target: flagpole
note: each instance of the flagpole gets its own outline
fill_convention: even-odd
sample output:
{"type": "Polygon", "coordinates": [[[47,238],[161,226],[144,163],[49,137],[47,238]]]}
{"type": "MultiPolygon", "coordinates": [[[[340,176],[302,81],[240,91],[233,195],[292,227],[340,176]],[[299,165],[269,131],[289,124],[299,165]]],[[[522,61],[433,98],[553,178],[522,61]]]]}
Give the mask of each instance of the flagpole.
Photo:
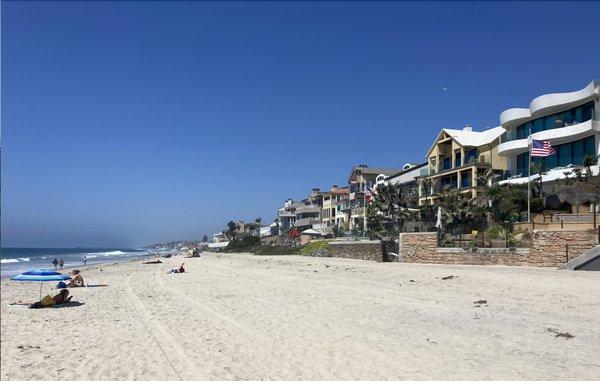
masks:
{"type": "Polygon", "coordinates": [[[531,195],[531,146],[532,142],[531,133],[531,127],[529,128],[528,145],[528,166],[527,170],[528,178],[527,204],[527,213],[528,218],[527,220],[529,224],[531,221],[531,212],[530,208],[531,200],[530,201],[531,195]]]}
{"type": "Polygon", "coordinates": [[[363,188],[364,206],[363,211],[364,215],[363,228],[363,232],[364,236],[366,236],[367,222],[367,214],[366,216],[367,211],[366,192],[366,181],[364,177],[363,178],[363,188]]]}

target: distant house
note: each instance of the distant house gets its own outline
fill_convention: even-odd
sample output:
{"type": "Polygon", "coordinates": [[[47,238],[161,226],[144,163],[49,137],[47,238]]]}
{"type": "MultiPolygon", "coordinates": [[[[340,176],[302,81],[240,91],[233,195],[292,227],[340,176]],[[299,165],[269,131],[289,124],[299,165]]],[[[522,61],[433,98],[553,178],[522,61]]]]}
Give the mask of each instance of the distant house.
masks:
{"type": "Polygon", "coordinates": [[[254,235],[259,236],[260,234],[260,230],[261,226],[260,223],[256,222],[248,222],[238,221],[237,226],[238,224],[238,234],[245,235],[254,235]]]}
{"type": "Polygon", "coordinates": [[[353,167],[348,180],[349,188],[349,208],[350,212],[349,225],[350,229],[364,230],[366,219],[366,207],[371,201],[371,192],[376,183],[378,178],[380,179],[396,175],[402,171],[402,169],[385,168],[375,167],[368,167],[366,164],[353,167]]]}
{"type": "Polygon", "coordinates": [[[349,187],[344,187],[340,188],[336,185],[334,185],[329,192],[324,192],[321,211],[322,224],[327,227],[331,227],[336,226],[343,229],[347,229],[347,214],[344,212],[348,209],[349,187]]]}
{"type": "Polygon", "coordinates": [[[419,181],[418,181],[422,171],[427,165],[426,161],[425,163],[416,164],[408,163],[403,166],[402,171],[394,175],[387,177],[380,182],[384,184],[392,184],[400,186],[403,190],[404,196],[408,199],[409,207],[418,207],[418,197],[419,181]]]}
{"type": "Polygon", "coordinates": [[[286,200],[283,207],[278,209],[277,226],[278,234],[283,234],[293,227],[296,227],[301,230],[305,230],[313,227],[313,224],[320,223],[320,216],[323,199],[323,193],[317,188],[313,188],[311,192],[307,198],[299,202],[294,201],[291,199],[286,200]]]}
{"type": "Polygon", "coordinates": [[[229,242],[229,240],[225,234],[223,233],[214,233],[213,236],[212,242],[214,243],[229,242]]]}

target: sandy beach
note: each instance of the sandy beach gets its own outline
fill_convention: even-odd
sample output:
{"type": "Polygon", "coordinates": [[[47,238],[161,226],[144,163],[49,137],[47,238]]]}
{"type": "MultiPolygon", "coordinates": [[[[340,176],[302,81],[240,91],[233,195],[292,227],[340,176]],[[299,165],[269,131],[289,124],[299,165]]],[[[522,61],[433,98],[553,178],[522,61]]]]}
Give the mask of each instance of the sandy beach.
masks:
{"type": "MultiPolygon", "coordinates": [[[[596,380],[600,378],[600,273],[571,272],[537,268],[413,265],[327,258],[287,257],[260,257],[243,254],[209,254],[197,259],[172,258],[157,266],[131,262],[84,270],[84,278],[90,283],[108,283],[109,287],[73,289],[71,293],[80,306],[35,310],[7,304],[16,300],[35,300],[39,285],[2,280],[1,333],[1,374],[3,380],[78,378],[88,380],[128,379],[133,380],[274,379],[560,379],[596,380]],[[189,271],[184,274],[166,274],[184,260],[189,271]]],[[[52,292],[50,283],[44,285],[45,294],[52,292]]]]}

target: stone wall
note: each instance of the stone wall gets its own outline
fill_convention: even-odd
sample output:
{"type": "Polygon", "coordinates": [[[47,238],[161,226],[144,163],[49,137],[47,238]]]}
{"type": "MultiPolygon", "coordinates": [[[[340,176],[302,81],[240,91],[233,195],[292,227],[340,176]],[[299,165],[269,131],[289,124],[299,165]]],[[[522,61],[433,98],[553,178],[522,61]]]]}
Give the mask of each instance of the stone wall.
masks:
{"type": "Polygon", "coordinates": [[[544,230],[535,230],[533,236],[533,245],[530,256],[530,263],[534,266],[546,266],[557,267],[573,259],[598,244],[598,236],[596,231],[592,230],[573,231],[559,230],[550,231],[544,230]]]}
{"type": "Polygon", "coordinates": [[[357,259],[370,260],[374,260],[378,262],[383,262],[383,257],[382,250],[380,241],[333,241],[329,242],[331,255],[333,257],[357,259]]]}
{"type": "Polygon", "coordinates": [[[593,213],[584,213],[580,214],[554,214],[552,217],[552,222],[561,224],[561,221],[566,224],[571,223],[589,223],[589,224],[593,223],[593,213]]]}
{"type": "Polygon", "coordinates": [[[469,251],[459,248],[438,248],[436,233],[402,233],[399,240],[400,254],[400,261],[410,263],[456,264],[479,265],[511,265],[520,266],[557,267],[572,259],[599,244],[596,231],[568,231],[564,230],[554,231],[536,231],[533,236],[533,244],[531,249],[515,249],[511,250],[505,249],[496,250],[492,249],[480,249],[475,252],[469,251]]]}

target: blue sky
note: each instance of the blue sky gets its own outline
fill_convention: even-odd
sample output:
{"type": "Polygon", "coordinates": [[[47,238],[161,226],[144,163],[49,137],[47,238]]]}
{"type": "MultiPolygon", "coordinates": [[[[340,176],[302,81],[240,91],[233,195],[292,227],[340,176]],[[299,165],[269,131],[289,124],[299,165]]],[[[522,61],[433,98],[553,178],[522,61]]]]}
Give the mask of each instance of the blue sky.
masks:
{"type": "Polygon", "coordinates": [[[313,188],[344,184],[352,166],[361,162],[373,166],[400,167],[406,162],[422,161],[439,128],[461,128],[468,123],[478,130],[496,126],[501,110],[527,105],[532,98],[545,93],[578,90],[600,75],[597,27],[600,3],[427,3],[203,2],[3,2],[2,10],[2,246],[136,246],[152,242],[179,239],[195,239],[222,229],[229,219],[274,219],[275,210],[287,197],[302,198],[313,188]]]}

